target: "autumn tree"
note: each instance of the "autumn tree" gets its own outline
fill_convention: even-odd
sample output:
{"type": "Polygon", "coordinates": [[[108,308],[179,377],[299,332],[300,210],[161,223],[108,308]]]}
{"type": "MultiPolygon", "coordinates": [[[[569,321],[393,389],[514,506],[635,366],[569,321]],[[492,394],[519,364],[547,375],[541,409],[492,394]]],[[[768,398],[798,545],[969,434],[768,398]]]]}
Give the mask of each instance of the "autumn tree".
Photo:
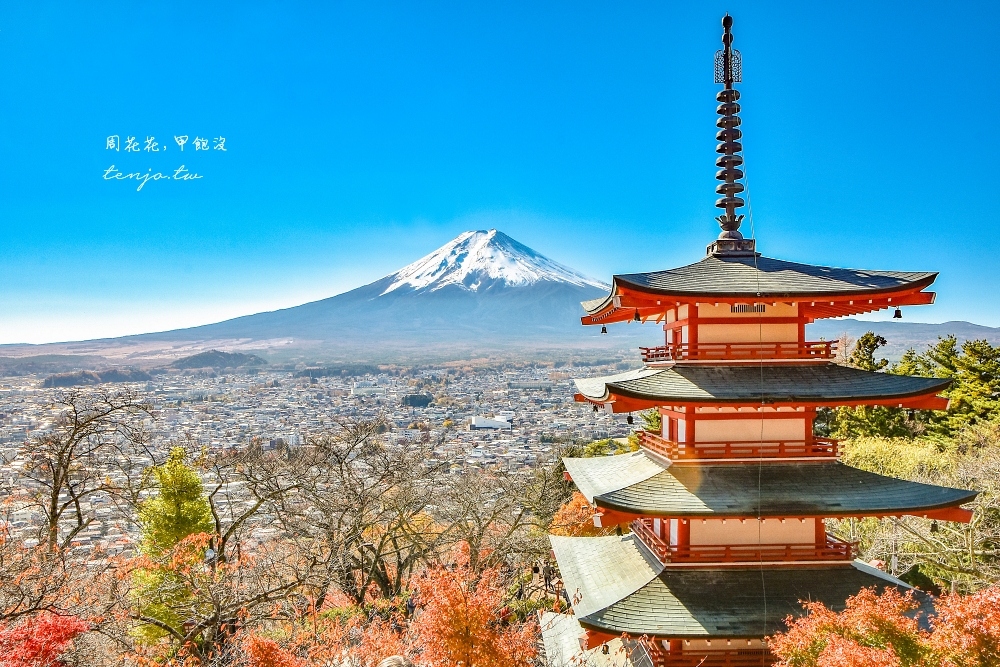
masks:
{"type": "Polygon", "coordinates": [[[286,614],[311,573],[311,565],[288,540],[260,540],[257,532],[272,522],[285,495],[297,487],[304,474],[277,454],[266,454],[255,449],[233,454],[205,455],[189,464],[184,448],[174,448],[165,463],[150,470],[155,495],[141,502],[137,510],[142,528],[141,555],[130,562],[133,588],[125,597],[140,636],[148,642],[166,640],[168,645],[186,650],[198,660],[235,650],[234,638],[237,630],[251,629],[277,614],[286,614]]]}
{"type": "Polygon", "coordinates": [[[469,567],[467,549],[457,549],[454,554],[455,562],[449,566],[433,566],[420,576],[417,585],[420,609],[413,624],[420,650],[420,661],[443,667],[527,667],[533,664],[537,629],[532,621],[522,624],[505,622],[506,590],[501,583],[499,567],[489,568],[477,574],[469,567]]]}
{"type": "Polygon", "coordinates": [[[198,533],[184,538],[169,551],[153,555],[140,555],[128,563],[135,573],[136,590],[124,590],[119,603],[147,640],[165,640],[152,644],[154,657],[166,650],[170,654],[182,649],[196,660],[220,659],[236,651],[239,632],[265,625],[276,617],[289,616],[298,599],[295,592],[303,586],[310,570],[285,545],[275,541],[259,545],[252,554],[245,553],[223,563],[205,556],[213,536],[208,533],[198,533]]]}
{"type": "Polygon", "coordinates": [[[117,391],[68,392],[57,396],[53,407],[59,414],[51,429],[25,443],[24,450],[27,461],[22,474],[32,483],[19,488],[37,488],[26,494],[40,513],[42,529],[41,539],[52,552],[64,548],[95,519],[88,501],[99,493],[115,494],[118,490],[106,473],[148,455],[144,420],[151,416],[151,407],[129,388],[117,391]]]}
{"type": "Polygon", "coordinates": [[[243,450],[230,451],[204,456],[201,462],[201,474],[209,488],[206,497],[211,516],[214,537],[212,546],[218,560],[223,562],[238,554],[242,542],[251,537],[254,530],[266,527],[277,517],[287,513],[288,506],[304,487],[313,483],[321,472],[313,465],[314,461],[311,457],[277,452],[264,452],[258,447],[251,447],[243,450]]]}
{"type": "Polygon", "coordinates": [[[61,553],[53,554],[44,545],[33,547],[26,546],[11,534],[9,519],[0,520],[0,622],[9,623],[42,612],[66,612],[70,602],[69,588],[74,574],[81,575],[70,567],[61,553]]]}
{"type": "Polygon", "coordinates": [[[972,595],[946,595],[936,601],[937,611],[927,631],[919,618],[927,609],[912,593],[903,594],[890,586],[879,595],[872,589],[866,589],[848,599],[844,611],[835,612],[819,602],[804,602],[805,616],[787,618],[788,630],[768,638],[769,649],[778,657],[777,667],[986,667],[1000,664],[1000,589],[993,587],[972,595]]]}
{"type": "Polygon", "coordinates": [[[80,618],[47,612],[28,618],[24,618],[9,624],[0,624],[0,664],[4,667],[62,667],[67,664],[61,659],[77,637],[88,629],[88,624],[80,618]]]}
{"type": "Polygon", "coordinates": [[[541,466],[532,471],[472,470],[445,480],[442,496],[434,513],[447,528],[447,537],[450,543],[463,543],[467,548],[469,565],[474,572],[504,562],[512,565],[523,564],[546,554],[549,548],[545,532],[564,499],[564,482],[553,466],[541,466]]]}
{"type": "Polygon", "coordinates": [[[280,509],[279,518],[306,558],[315,563],[315,578],[311,593],[321,609],[330,593],[341,591],[357,604],[362,604],[373,591],[381,597],[391,598],[402,594],[413,571],[436,552],[442,542],[443,530],[429,513],[442,472],[441,464],[434,464],[431,452],[422,443],[410,448],[389,446],[383,436],[384,420],[371,420],[340,424],[337,430],[311,439],[300,466],[311,471],[309,481],[280,509]]]}
{"type": "Polygon", "coordinates": [[[593,520],[594,510],[582,493],[576,490],[570,500],[565,503],[554,516],[549,528],[550,533],[557,535],[577,537],[584,536],[595,536],[608,534],[611,529],[596,527],[593,520]]]}
{"type": "Polygon", "coordinates": [[[983,442],[941,450],[936,442],[924,440],[866,438],[848,442],[843,449],[843,460],[850,465],[881,474],[937,485],[978,490],[980,494],[967,507],[974,512],[969,523],[934,521],[912,516],[884,519],[845,519],[836,523],[834,529],[841,536],[852,541],[860,541],[862,558],[883,560],[892,571],[912,583],[919,583],[918,577],[929,578],[940,587],[965,592],[974,591],[1000,580],[1000,442],[991,429],[982,429],[969,436],[973,441],[983,437],[983,442]]]}

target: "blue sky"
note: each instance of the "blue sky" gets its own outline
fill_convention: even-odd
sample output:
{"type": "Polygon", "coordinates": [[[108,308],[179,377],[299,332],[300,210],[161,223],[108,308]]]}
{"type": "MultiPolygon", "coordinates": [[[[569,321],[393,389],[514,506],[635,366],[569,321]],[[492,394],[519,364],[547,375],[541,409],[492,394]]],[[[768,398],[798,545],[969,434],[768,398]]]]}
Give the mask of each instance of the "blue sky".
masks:
{"type": "Polygon", "coordinates": [[[4,3],[0,8],[0,156],[0,342],[41,342],[117,335],[193,325],[330,296],[386,275],[468,229],[496,227],[558,261],[605,280],[613,273],[660,269],[697,261],[715,234],[713,53],[719,46],[721,14],[732,12],[737,46],[743,53],[745,155],[758,248],[771,257],[840,266],[940,271],[937,305],[905,311],[911,322],[962,319],[1000,327],[1000,308],[982,296],[997,283],[995,184],[985,182],[998,152],[998,69],[995,47],[1000,3],[577,2],[476,3],[4,3]],[[182,164],[201,179],[136,183],[102,178],[112,163],[122,172],[173,172],[182,164]],[[105,149],[108,135],[153,137],[166,151],[130,153],[105,149]],[[208,150],[194,151],[195,137],[207,138],[208,150]],[[189,136],[182,153],[173,136],[189,136]],[[211,148],[223,136],[226,152],[211,148]]]}

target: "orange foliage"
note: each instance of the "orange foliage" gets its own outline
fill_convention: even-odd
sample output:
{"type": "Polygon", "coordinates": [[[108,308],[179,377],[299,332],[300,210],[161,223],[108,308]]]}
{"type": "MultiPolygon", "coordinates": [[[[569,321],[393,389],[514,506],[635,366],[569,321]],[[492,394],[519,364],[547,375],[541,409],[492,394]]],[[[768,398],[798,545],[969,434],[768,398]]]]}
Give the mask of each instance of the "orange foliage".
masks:
{"type": "Polygon", "coordinates": [[[549,530],[552,534],[572,537],[604,535],[606,531],[595,526],[593,522],[593,510],[582,493],[576,490],[570,500],[563,504],[553,517],[549,530]]]}
{"type": "Polygon", "coordinates": [[[378,618],[368,622],[364,625],[359,644],[352,652],[361,663],[367,667],[373,667],[386,658],[394,655],[413,657],[415,648],[412,637],[408,636],[405,620],[396,615],[388,620],[378,618]]]}
{"type": "Polygon", "coordinates": [[[413,624],[420,651],[420,662],[439,667],[528,667],[534,658],[536,629],[532,623],[520,625],[506,625],[502,619],[507,615],[505,593],[500,581],[498,568],[488,568],[476,580],[469,566],[467,547],[455,551],[456,564],[450,567],[438,566],[430,568],[418,578],[418,603],[420,607],[413,624]]]}
{"type": "Polygon", "coordinates": [[[937,600],[937,615],[934,621],[935,627],[930,639],[931,646],[940,655],[945,656],[944,667],[978,667],[988,665],[1000,665],[1000,587],[996,585],[970,595],[947,595],[937,600]]]}
{"type": "Polygon", "coordinates": [[[349,658],[353,664],[363,667],[374,667],[385,658],[395,655],[413,656],[417,650],[405,619],[393,614],[387,619],[377,616],[370,618],[360,615],[346,619],[319,616],[311,610],[307,615],[297,619],[293,624],[275,624],[274,628],[281,630],[286,637],[280,642],[251,637],[245,643],[245,651],[250,654],[250,642],[255,642],[258,654],[264,657],[272,655],[272,650],[275,657],[294,658],[297,662],[256,662],[248,660],[248,667],[273,667],[340,664],[349,658]],[[306,656],[305,660],[293,657],[297,654],[306,656]],[[292,626],[298,629],[292,633],[292,626]]]}
{"type": "Polygon", "coordinates": [[[949,595],[936,600],[937,614],[932,620],[933,630],[922,630],[917,620],[918,606],[911,593],[902,594],[890,587],[879,596],[869,588],[848,599],[845,610],[837,614],[819,602],[803,603],[808,615],[798,618],[788,617],[788,631],[768,639],[772,652],[780,658],[776,667],[985,667],[1000,664],[1000,587],[995,586],[972,595],[949,595]]]}
{"type": "Polygon", "coordinates": [[[275,641],[254,636],[250,636],[245,642],[244,648],[246,655],[246,667],[307,667],[307,663],[288,651],[280,647],[275,641]]]}

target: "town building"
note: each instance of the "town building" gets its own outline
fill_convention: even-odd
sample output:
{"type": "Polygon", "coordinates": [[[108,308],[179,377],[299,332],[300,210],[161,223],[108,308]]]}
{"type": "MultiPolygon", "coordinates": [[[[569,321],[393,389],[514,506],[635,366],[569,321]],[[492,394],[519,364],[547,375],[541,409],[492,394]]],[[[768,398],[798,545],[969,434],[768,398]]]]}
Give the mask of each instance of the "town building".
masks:
{"type": "Polygon", "coordinates": [[[724,18],[723,48],[716,56],[718,115],[718,219],[723,231],[700,261],[677,269],[615,276],[608,297],[585,303],[584,324],[603,327],[621,321],[652,322],[664,327],[664,345],[642,349],[643,368],[608,376],[576,380],[576,400],[616,414],[655,409],[661,415],[661,432],[639,431],[640,450],[609,457],[564,459],[567,473],[595,510],[595,524],[626,533],[601,537],[550,537],[576,624],[552,624],[560,633],[575,632],[585,652],[625,636],[640,642],[653,666],[757,666],[774,662],[764,638],[783,628],[786,616],[803,614],[801,600],[817,600],[838,611],[864,587],[909,589],[904,581],[856,559],[858,547],[827,532],[827,520],[843,518],[918,516],[937,521],[969,521],[972,513],[960,506],[974,499],[976,492],[903,481],[852,468],[838,460],[838,442],[813,434],[818,409],[848,406],[888,406],[907,409],[945,409],[948,380],[870,372],[834,363],[836,342],[805,340],[806,325],[818,319],[933,303],[935,273],[844,269],[793,263],[760,255],[755,240],[741,235],[743,180],[739,93],[732,85],[740,81],[739,53],[732,49],[731,17],[724,18]]]}

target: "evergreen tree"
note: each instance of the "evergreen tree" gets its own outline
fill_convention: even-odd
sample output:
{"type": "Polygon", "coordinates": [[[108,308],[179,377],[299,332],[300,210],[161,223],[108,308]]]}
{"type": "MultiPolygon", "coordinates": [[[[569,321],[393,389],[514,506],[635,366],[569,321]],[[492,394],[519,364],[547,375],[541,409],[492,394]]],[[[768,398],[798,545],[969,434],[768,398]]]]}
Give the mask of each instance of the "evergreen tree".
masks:
{"type": "Polygon", "coordinates": [[[177,446],[170,453],[166,462],[150,470],[158,494],[141,503],[138,514],[142,532],[141,549],[145,555],[155,556],[169,551],[184,538],[197,533],[213,532],[214,524],[210,507],[204,492],[202,483],[196,471],[186,464],[186,451],[177,446]]]}
{"type": "Polygon", "coordinates": [[[890,371],[891,373],[929,377],[950,378],[953,384],[941,394],[949,399],[948,411],[921,411],[918,416],[932,434],[950,438],[969,426],[1000,418],[1000,346],[993,346],[986,340],[966,340],[960,347],[954,335],[939,339],[937,343],[921,355],[910,348],[890,371]]]}
{"type": "MultiPolygon", "coordinates": [[[[901,409],[882,406],[859,406],[855,407],[841,407],[833,411],[829,423],[829,433],[835,437],[848,438],[870,436],[893,437],[912,437],[914,433],[914,424],[909,420],[905,411],[901,409]]],[[[889,363],[885,358],[876,359],[876,351],[888,343],[885,338],[872,332],[867,332],[857,340],[847,362],[852,367],[871,372],[882,372],[888,367],[889,363]]]]}
{"type": "Polygon", "coordinates": [[[887,344],[886,338],[869,331],[864,334],[856,341],[848,362],[852,367],[872,372],[879,372],[886,368],[889,362],[883,358],[876,361],[875,356],[876,351],[887,344]]]}
{"type": "MultiPolygon", "coordinates": [[[[137,635],[143,640],[152,643],[169,634],[165,628],[182,628],[184,620],[179,610],[187,608],[196,611],[198,604],[191,586],[192,577],[175,573],[169,566],[178,561],[176,550],[186,538],[214,532],[214,523],[210,507],[197,472],[186,463],[186,451],[178,446],[170,451],[167,461],[149,471],[158,494],[140,504],[138,515],[142,531],[140,566],[133,572],[134,594],[140,618],[149,620],[139,628],[137,635]]],[[[207,535],[203,535],[204,542],[185,550],[186,560],[182,559],[183,572],[191,573],[203,557],[208,541],[207,535]]]]}
{"type": "Polygon", "coordinates": [[[658,409],[652,408],[653,409],[646,410],[640,413],[643,424],[643,428],[645,431],[654,433],[658,435],[662,432],[662,417],[658,409]]]}

